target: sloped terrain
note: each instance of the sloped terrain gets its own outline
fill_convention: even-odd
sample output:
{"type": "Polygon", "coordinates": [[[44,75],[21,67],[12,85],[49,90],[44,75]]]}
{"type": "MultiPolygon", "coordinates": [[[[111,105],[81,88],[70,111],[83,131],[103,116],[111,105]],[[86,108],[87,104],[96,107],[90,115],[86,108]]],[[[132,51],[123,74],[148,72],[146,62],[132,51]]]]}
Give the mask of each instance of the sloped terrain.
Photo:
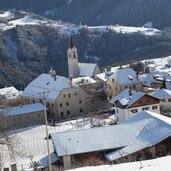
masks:
{"type": "Polygon", "coordinates": [[[78,24],[80,23],[90,25],[104,25],[115,24],[133,26],[141,26],[148,22],[152,22],[154,27],[160,29],[166,27],[171,26],[171,0],[165,0],[134,0],[94,0],[93,1],[87,0],[30,0],[0,0],[0,9],[18,9],[36,13],[42,15],[55,19],[73,23],[78,24]]]}

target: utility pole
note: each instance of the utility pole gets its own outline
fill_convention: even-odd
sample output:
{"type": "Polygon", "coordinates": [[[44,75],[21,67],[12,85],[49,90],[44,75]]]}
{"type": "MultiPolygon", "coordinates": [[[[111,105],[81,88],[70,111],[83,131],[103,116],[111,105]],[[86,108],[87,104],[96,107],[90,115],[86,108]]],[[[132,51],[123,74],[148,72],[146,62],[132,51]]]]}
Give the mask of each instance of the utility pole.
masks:
{"type": "Polygon", "coordinates": [[[45,119],[45,127],[47,140],[47,144],[48,156],[48,171],[52,171],[51,166],[51,160],[50,151],[49,140],[48,125],[47,115],[46,104],[46,99],[50,91],[51,90],[46,90],[44,91],[43,91],[39,93],[40,95],[43,99],[43,103],[45,107],[44,111],[45,119]]]}

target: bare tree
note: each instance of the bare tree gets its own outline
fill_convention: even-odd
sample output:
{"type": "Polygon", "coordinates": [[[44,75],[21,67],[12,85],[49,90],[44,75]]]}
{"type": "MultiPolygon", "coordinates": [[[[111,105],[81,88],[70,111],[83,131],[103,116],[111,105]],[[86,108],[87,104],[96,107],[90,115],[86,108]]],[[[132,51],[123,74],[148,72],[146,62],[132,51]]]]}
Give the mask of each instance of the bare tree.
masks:
{"type": "MultiPolygon", "coordinates": [[[[4,109],[2,110],[1,108],[0,113],[0,147],[1,149],[3,148],[8,153],[5,155],[8,155],[10,160],[14,161],[17,157],[21,157],[25,154],[20,150],[20,139],[16,134],[9,131],[8,128],[8,121],[6,116],[5,115],[6,110],[4,109]]],[[[0,168],[2,168],[4,163],[3,162],[3,155],[4,151],[3,150],[0,150],[0,168]]]]}

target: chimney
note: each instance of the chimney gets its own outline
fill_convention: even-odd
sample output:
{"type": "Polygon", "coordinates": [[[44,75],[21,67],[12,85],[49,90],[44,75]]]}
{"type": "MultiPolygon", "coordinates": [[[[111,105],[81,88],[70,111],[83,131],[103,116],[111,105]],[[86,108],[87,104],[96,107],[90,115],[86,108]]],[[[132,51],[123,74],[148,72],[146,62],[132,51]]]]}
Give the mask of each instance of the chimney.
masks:
{"type": "Polygon", "coordinates": [[[139,72],[136,72],[136,79],[139,80],[139,72]]]}
{"type": "Polygon", "coordinates": [[[70,84],[72,87],[72,79],[73,79],[72,75],[69,76],[70,84]]]}
{"type": "Polygon", "coordinates": [[[129,96],[133,95],[132,94],[131,89],[129,87],[128,92],[129,96]]]}

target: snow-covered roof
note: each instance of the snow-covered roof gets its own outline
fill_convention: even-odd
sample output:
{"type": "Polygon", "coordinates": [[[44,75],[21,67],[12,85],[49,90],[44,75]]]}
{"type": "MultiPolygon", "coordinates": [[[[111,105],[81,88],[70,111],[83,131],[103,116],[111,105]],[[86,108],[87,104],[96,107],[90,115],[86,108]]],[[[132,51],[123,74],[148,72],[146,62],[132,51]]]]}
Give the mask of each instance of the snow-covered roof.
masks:
{"type": "Polygon", "coordinates": [[[78,63],[80,72],[79,75],[82,76],[93,76],[94,74],[95,69],[97,65],[98,64],[90,63],[78,63]]]}
{"type": "Polygon", "coordinates": [[[51,134],[52,140],[58,156],[62,156],[76,154],[90,152],[102,150],[112,149],[119,148],[129,145],[131,142],[131,140],[134,136],[134,140],[135,139],[134,135],[138,136],[139,133],[143,125],[135,123],[130,125],[132,131],[128,130],[128,125],[120,125],[104,127],[96,128],[92,128],[83,130],[66,132],[51,134]]]}
{"type": "Polygon", "coordinates": [[[121,149],[107,154],[106,157],[111,161],[121,157],[122,156],[127,156],[127,155],[143,149],[147,147],[153,146],[158,143],[171,136],[171,118],[169,118],[165,116],[148,111],[143,111],[141,112],[130,119],[124,123],[122,124],[129,124],[140,123],[144,122],[145,124],[138,136],[138,141],[133,143],[128,146],[121,149]]]}
{"type": "Polygon", "coordinates": [[[167,99],[171,98],[171,90],[165,89],[157,89],[156,91],[151,93],[151,95],[157,98],[162,99],[167,99]]]}
{"type": "Polygon", "coordinates": [[[10,116],[21,115],[34,112],[42,111],[46,109],[47,108],[40,103],[33,103],[35,104],[22,105],[15,107],[13,107],[2,109],[0,111],[1,112],[6,116],[10,116]]]}
{"type": "Polygon", "coordinates": [[[96,77],[102,80],[103,81],[107,81],[109,77],[114,73],[112,72],[108,71],[110,72],[104,72],[96,75],[96,77]]]}
{"type": "Polygon", "coordinates": [[[58,156],[62,156],[83,153],[113,149],[113,150],[118,149],[110,153],[106,154],[107,160],[114,160],[123,156],[125,156],[143,149],[154,145],[171,136],[171,124],[170,118],[164,116],[160,117],[159,115],[152,112],[144,111],[129,119],[131,120],[124,123],[112,126],[106,127],[94,128],[83,130],[76,131],[66,132],[51,134],[55,149],[58,156]]]}
{"type": "Polygon", "coordinates": [[[88,77],[82,77],[74,78],[72,81],[72,85],[74,86],[88,84],[92,84],[97,82],[93,79],[87,76],[88,77]]]}
{"type": "Polygon", "coordinates": [[[120,69],[116,69],[118,70],[109,77],[116,80],[117,80],[118,83],[122,85],[128,84],[132,84],[141,83],[137,78],[136,73],[132,68],[118,68],[120,69]]]}
{"type": "Polygon", "coordinates": [[[10,87],[1,88],[0,91],[0,95],[8,95],[9,94],[18,93],[18,91],[15,87],[12,86],[10,87]]]}
{"type": "Polygon", "coordinates": [[[118,101],[123,106],[129,107],[145,95],[145,93],[139,92],[134,91],[129,89],[126,89],[124,90],[116,96],[112,98],[109,102],[112,103],[114,103],[118,101]]]}
{"type": "Polygon", "coordinates": [[[171,76],[166,73],[162,73],[154,71],[155,72],[146,73],[139,76],[139,78],[143,83],[144,84],[150,86],[151,86],[151,84],[155,82],[156,83],[160,83],[161,85],[164,80],[165,82],[165,86],[166,84],[167,89],[171,89],[171,76]]]}
{"type": "Polygon", "coordinates": [[[71,87],[69,79],[68,79],[65,77],[60,76],[56,76],[56,79],[55,79],[48,74],[42,74],[39,76],[28,85],[25,89],[22,94],[22,96],[33,97],[38,98],[42,98],[40,94],[41,92],[45,91],[49,91],[49,93],[47,93],[47,95],[46,99],[51,100],[56,100],[62,90],[66,88],[70,88],[71,87]]]}

